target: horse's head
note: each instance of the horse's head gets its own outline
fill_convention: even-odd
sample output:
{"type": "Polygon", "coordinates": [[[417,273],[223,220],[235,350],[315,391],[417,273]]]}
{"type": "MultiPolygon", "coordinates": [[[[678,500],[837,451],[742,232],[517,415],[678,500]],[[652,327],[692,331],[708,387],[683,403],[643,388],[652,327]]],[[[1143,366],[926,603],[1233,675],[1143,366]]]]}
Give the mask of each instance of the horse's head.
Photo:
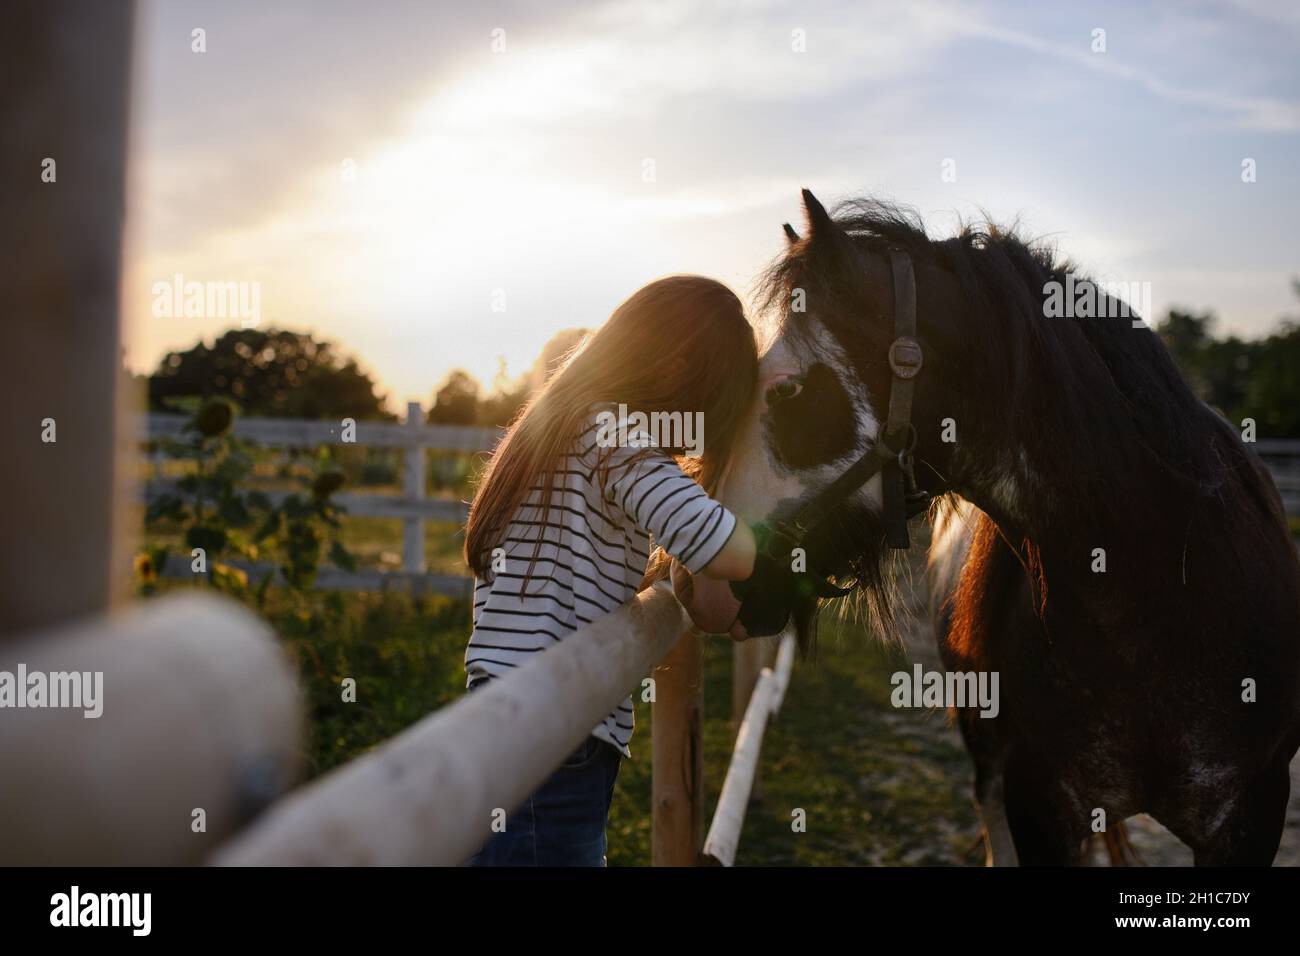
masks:
{"type": "MultiPolygon", "coordinates": [[[[890,250],[905,251],[915,277],[917,333],[924,355],[923,369],[915,378],[911,416],[915,484],[933,494],[944,492],[953,445],[943,440],[943,419],[959,417],[955,397],[943,384],[955,378],[953,357],[960,353],[952,318],[963,311],[958,281],[942,267],[930,241],[910,219],[884,207],[857,205],[851,220],[868,227],[846,230],[805,190],[806,230],[802,238],[787,225],[788,250],[765,277],[765,304],[781,317],[761,360],[759,396],[719,493],[722,501],[746,521],[765,529],[790,521],[881,441],[895,378],[888,355],[896,334],[895,278],[890,250]]],[[[828,518],[801,542],[804,554],[791,556],[792,563],[804,559],[818,575],[858,581],[879,619],[890,620],[884,561],[889,550],[883,521],[886,474],[877,472],[836,500],[828,518]]],[[[695,583],[700,620],[733,620],[740,606],[726,583],[700,578],[695,583]]],[[[802,639],[810,634],[818,598],[807,593],[789,602],[802,639]]],[[[746,638],[745,628],[737,622],[731,636],[746,638]]]]}
{"type": "MultiPolygon", "coordinates": [[[[886,631],[892,622],[884,563],[890,551],[886,532],[897,525],[898,486],[889,473],[850,470],[865,456],[887,460],[901,442],[911,447],[915,483],[932,498],[953,490],[991,516],[1005,537],[1043,547],[1118,536],[1149,527],[1150,513],[1141,497],[1126,493],[1135,471],[1193,506],[1224,481],[1222,453],[1196,431],[1204,409],[1183,383],[1165,347],[1124,305],[1081,276],[1083,294],[1096,293],[1091,307],[1062,315],[1051,309],[1054,291],[1072,287],[1073,265],[997,226],[964,227],[951,239],[928,239],[916,216],[885,203],[849,202],[833,217],[805,190],[806,233],[801,237],[787,225],[788,249],[765,275],[765,305],[781,319],[759,365],[764,386],[720,492],[721,500],[753,525],[779,526],[833,501],[835,506],[803,542],[812,581],[827,576],[854,578],[886,631]],[[915,331],[924,363],[912,381],[906,439],[890,428],[891,393],[899,379],[892,346],[900,334],[895,319],[915,287],[915,331]],[[842,481],[845,472],[870,475],[863,483],[842,481]]],[[[700,578],[691,611],[711,623],[735,619],[739,605],[726,584],[700,578]]],[[[817,601],[806,588],[781,588],[803,637],[809,636],[817,601]]],[[[732,627],[732,637],[746,637],[744,627],[732,627]]]]}

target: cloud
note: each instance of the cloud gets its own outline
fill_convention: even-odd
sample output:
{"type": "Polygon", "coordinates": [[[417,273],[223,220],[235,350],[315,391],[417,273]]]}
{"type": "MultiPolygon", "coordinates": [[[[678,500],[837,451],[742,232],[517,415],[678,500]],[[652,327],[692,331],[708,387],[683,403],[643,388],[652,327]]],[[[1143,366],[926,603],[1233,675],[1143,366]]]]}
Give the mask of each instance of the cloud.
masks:
{"type": "MultiPolygon", "coordinates": [[[[1252,29],[1226,25],[1218,5],[1194,19],[1179,7],[1139,51],[1131,28],[1116,22],[1124,54],[1091,55],[1085,19],[1050,24],[1048,13],[1007,16],[1007,5],[749,2],[729,5],[615,0],[571,6],[386,4],[380,16],[352,4],[153,4],[145,9],[132,216],[138,228],[126,277],[133,364],[149,365],[161,350],[216,331],[214,323],[148,321],[140,291],[178,271],[197,278],[261,280],[268,322],[316,329],[362,354],[400,399],[423,397],[452,365],[489,379],[500,355],[521,372],[558,328],[595,325],[637,285],[667,271],[705,271],[740,287],[781,245],[779,222],[798,216],[798,187],[810,186],[826,200],[869,191],[902,199],[930,212],[988,207],[997,217],[1032,211],[1035,229],[1062,233],[1062,249],[1103,272],[1141,275],[1157,261],[1196,262],[1198,230],[1218,221],[1220,242],[1242,261],[1277,259],[1277,243],[1250,226],[1246,197],[1281,215],[1297,204],[1281,185],[1294,165],[1294,106],[1275,92],[1289,65],[1264,55],[1248,81],[1232,69],[1252,29]],[[1260,153],[1261,182],[1245,196],[1216,126],[1277,134],[1260,153]],[[189,29],[207,27],[209,54],[189,53],[189,29]],[[940,161],[959,157],[959,183],[940,182],[940,161]],[[507,29],[506,52],[491,52],[489,30],[507,29]],[[507,290],[508,312],[489,311],[497,287],[507,290]],[[804,30],[806,53],[791,49],[794,30],[804,30]],[[339,176],[344,157],[355,162],[355,180],[339,176]],[[1185,78],[1213,77],[1210,91],[1185,78]],[[1219,57],[1191,68],[1189,55],[1219,57]]],[[[1222,307],[1261,308],[1228,281],[1222,302],[1201,282],[1195,292],[1222,307]]]]}
{"type": "MultiPolygon", "coordinates": [[[[1201,87],[1186,86],[1167,81],[1152,71],[1128,63],[1115,52],[1093,53],[1084,42],[1070,45],[1049,41],[1028,33],[1003,27],[999,22],[955,13],[962,33],[1058,59],[1111,79],[1127,82],[1162,100],[1226,116],[1231,125],[1241,129],[1276,132],[1292,132],[1300,130],[1300,103],[1267,96],[1250,96],[1201,87]]],[[[1253,8],[1263,8],[1263,4],[1245,4],[1253,8]]]]}

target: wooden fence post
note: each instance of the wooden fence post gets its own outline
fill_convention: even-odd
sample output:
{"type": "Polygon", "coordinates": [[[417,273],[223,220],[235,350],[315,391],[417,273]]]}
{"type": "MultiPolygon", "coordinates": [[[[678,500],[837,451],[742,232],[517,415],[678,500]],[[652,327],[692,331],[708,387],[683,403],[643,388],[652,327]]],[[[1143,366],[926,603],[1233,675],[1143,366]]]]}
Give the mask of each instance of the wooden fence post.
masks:
{"type": "Polygon", "coordinates": [[[118,383],[121,372],[118,307],[133,9],[130,3],[85,4],[53,1],[10,4],[0,34],[0,62],[6,63],[6,88],[0,95],[0,177],[6,197],[0,220],[0,288],[4,289],[6,373],[0,419],[6,454],[0,476],[0,638],[106,609],[122,594],[130,568],[122,527],[114,492],[123,472],[114,466],[122,451],[117,441],[118,383]]]}
{"type": "MultiPolygon", "coordinates": [[[[426,569],[424,530],[424,519],[418,515],[403,519],[403,570],[409,573],[423,573],[426,569]]],[[[424,445],[415,445],[404,450],[403,480],[405,498],[422,501],[426,495],[426,473],[427,455],[424,445]]],[[[407,428],[420,428],[424,424],[421,403],[408,401],[406,424],[407,428]]]]}
{"type": "Polygon", "coordinates": [[[652,866],[690,866],[695,864],[703,833],[703,758],[701,733],[703,713],[703,648],[701,634],[693,628],[685,632],[654,671],[655,690],[652,733],[652,866]]]}

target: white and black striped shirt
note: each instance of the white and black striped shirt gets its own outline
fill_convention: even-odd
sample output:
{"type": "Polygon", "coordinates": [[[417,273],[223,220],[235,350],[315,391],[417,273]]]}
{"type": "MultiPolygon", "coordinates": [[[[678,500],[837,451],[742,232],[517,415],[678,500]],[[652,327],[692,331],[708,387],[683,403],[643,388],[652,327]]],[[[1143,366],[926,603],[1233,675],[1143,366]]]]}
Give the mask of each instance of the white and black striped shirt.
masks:
{"type": "MultiPolygon", "coordinates": [[[[635,447],[650,437],[630,427],[626,447],[601,447],[597,440],[596,411],[555,477],[549,515],[543,527],[540,477],[498,544],[504,551],[504,570],[496,570],[488,580],[476,579],[474,593],[474,627],[466,652],[467,683],[498,676],[521,665],[578,628],[614,610],[635,596],[654,542],[696,574],[712,561],[733,533],[736,518],[681,470],[672,458],[655,448],[635,447]],[[520,592],[540,534],[542,541],[525,595],[520,592]],[[602,495],[598,467],[608,468],[602,495]]],[[[634,721],[631,695],[591,732],[628,755],[634,721]]]]}

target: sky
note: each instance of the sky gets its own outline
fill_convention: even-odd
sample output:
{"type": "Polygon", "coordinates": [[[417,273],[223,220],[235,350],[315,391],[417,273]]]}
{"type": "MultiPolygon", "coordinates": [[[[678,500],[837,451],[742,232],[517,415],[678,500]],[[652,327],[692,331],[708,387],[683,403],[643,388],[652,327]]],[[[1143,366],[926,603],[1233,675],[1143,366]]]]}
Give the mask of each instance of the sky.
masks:
{"type": "Polygon", "coordinates": [[[870,193],[920,210],[932,235],[951,235],[960,219],[1018,220],[1025,235],[1047,239],[1098,280],[1148,283],[1155,317],[1172,306],[1216,313],[1219,333],[1259,336],[1299,309],[1290,281],[1300,274],[1300,5],[1289,0],[1187,0],[1165,3],[640,1],[570,3],[145,0],[138,9],[123,305],[128,366],[147,372],[165,355],[239,324],[238,317],[170,315],[158,307],[160,282],[240,282],[259,291],[259,326],[304,330],[337,343],[377,380],[391,410],[429,399],[449,370],[463,367],[484,383],[526,372],[556,331],[597,325],[639,285],[670,272],[710,274],[746,296],[756,274],[783,249],[782,221],[800,222],[799,189],[809,187],[825,204],[870,193]]]}

